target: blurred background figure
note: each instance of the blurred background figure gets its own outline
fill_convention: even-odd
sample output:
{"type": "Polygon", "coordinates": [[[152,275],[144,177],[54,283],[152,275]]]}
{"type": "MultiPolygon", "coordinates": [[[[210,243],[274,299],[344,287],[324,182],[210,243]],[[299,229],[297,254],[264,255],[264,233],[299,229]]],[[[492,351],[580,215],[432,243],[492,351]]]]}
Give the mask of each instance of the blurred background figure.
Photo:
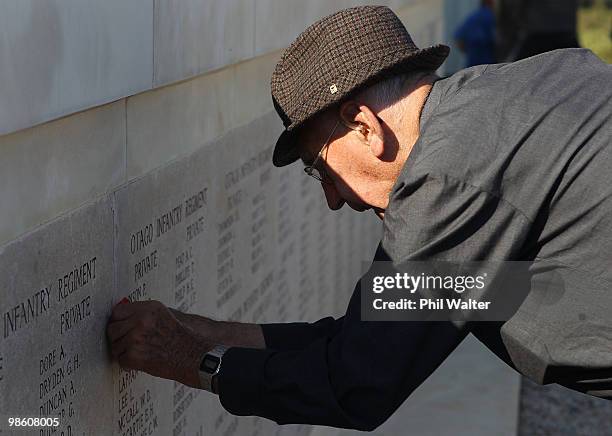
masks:
{"type": "Polygon", "coordinates": [[[501,61],[514,61],[559,48],[565,48],[580,47],[577,36],[577,18],[578,0],[499,0],[498,10],[499,22],[498,36],[499,36],[498,56],[501,61]]]}
{"type": "Polygon", "coordinates": [[[479,8],[468,16],[455,32],[454,36],[457,47],[465,53],[466,57],[466,67],[482,64],[496,63],[495,48],[495,21],[494,0],[482,0],[479,8]]]}

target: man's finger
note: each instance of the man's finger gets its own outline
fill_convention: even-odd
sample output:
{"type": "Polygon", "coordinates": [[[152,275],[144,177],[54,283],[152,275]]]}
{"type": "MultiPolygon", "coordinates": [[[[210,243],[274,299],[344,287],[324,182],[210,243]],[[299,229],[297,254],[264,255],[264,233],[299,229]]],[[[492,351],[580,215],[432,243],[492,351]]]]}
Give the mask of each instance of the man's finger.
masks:
{"type": "Polygon", "coordinates": [[[115,342],[125,336],[128,332],[134,328],[134,323],[129,319],[125,320],[119,321],[112,321],[108,323],[107,330],[107,337],[111,343],[115,342]]]}
{"type": "Polygon", "coordinates": [[[111,317],[111,321],[117,321],[126,319],[130,317],[134,312],[137,307],[137,303],[131,303],[125,298],[113,307],[111,317]]]}
{"type": "Polygon", "coordinates": [[[117,360],[119,364],[122,368],[127,369],[142,370],[142,366],[140,363],[140,359],[138,351],[134,350],[128,350],[118,356],[117,360]]]}
{"type": "Polygon", "coordinates": [[[137,340],[138,336],[131,330],[124,335],[120,338],[111,343],[111,353],[114,357],[118,357],[124,353],[129,351],[141,345],[140,341],[137,340]]]}
{"type": "Polygon", "coordinates": [[[130,328],[128,332],[120,338],[114,341],[111,345],[111,351],[114,357],[118,357],[122,353],[129,350],[146,345],[142,331],[140,331],[134,328],[130,328]]]}

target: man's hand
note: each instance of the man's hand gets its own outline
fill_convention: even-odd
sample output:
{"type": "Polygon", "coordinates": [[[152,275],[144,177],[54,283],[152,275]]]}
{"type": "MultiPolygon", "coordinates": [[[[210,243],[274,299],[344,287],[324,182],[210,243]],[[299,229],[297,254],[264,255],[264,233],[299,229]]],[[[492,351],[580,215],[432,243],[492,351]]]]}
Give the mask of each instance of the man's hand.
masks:
{"type": "Polygon", "coordinates": [[[154,376],[171,379],[192,387],[200,387],[199,375],[198,371],[201,358],[205,352],[209,351],[214,345],[180,322],[177,318],[168,308],[158,301],[145,301],[117,305],[113,310],[111,318],[107,326],[107,333],[111,346],[111,353],[122,367],[146,372],[154,376]]]}

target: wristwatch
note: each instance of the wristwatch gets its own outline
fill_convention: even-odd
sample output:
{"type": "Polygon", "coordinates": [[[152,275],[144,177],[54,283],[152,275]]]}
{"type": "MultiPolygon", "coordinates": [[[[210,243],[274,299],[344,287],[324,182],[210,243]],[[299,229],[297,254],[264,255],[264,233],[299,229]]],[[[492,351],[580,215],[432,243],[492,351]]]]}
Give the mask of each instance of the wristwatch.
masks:
{"type": "Polygon", "coordinates": [[[228,348],[228,347],[221,345],[217,345],[209,351],[205,353],[201,361],[199,369],[199,373],[201,388],[213,392],[212,385],[213,378],[219,373],[221,367],[222,357],[228,348]]]}

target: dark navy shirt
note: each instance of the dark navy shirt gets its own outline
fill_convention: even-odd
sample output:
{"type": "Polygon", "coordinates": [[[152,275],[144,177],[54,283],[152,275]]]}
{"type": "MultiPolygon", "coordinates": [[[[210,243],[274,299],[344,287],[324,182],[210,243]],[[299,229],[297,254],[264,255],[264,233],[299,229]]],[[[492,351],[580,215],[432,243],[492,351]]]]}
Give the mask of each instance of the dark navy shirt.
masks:
{"type": "Polygon", "coordinates": [[[487,65],[465,69],[434,84],[420,116],[420,134],[391,193],[383,223],[384,234],[375,258],[399,263],[406,260],[535,260],[555,269],[561,278],[552,293],[533,289],[510,321],[459,326],[449,322],[361,322],[359,283],[356,287],[344,316],[338,319],[324,318],[314,323],[266,324],[262,326],[267,349],[230,348],[225,355],[219,377],[220,402],[231,414],[264,416],[279,423],[306,423],[370,430],[384,422],[470,332],[521,373],[541,383],[555,382],[608,399],[612,392],[612,68],[586,49],[561,49],[509,64],[487,65]]]}

